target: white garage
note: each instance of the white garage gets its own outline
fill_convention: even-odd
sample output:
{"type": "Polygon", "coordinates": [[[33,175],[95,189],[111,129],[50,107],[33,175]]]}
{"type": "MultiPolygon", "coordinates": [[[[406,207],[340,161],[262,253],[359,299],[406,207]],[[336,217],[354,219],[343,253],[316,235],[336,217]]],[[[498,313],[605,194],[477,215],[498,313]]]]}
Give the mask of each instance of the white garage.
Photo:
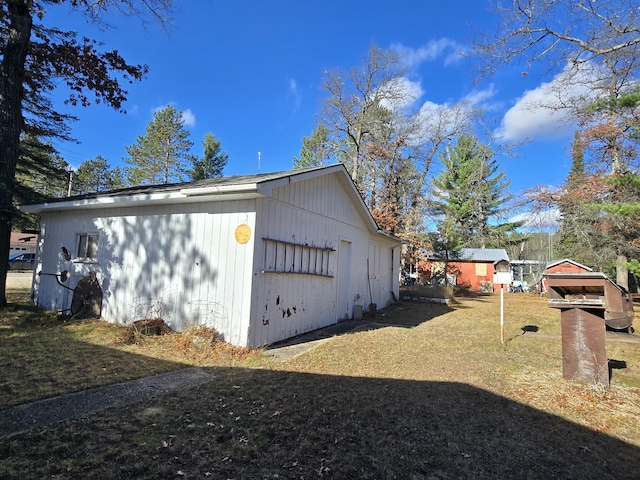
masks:
{"type": "Polygon", "coordinates": [[[21,207],[42,216],[33,284],[33,303],[48,310],[69,310],[73,292],[61,286],[53,274],[67,270],[71,275],[66,284],[71,287],[93,271],[102,289],[101,317],[106,321],[124,324],[147,318],[161,318],[175,331],[203,324],[216,329],[226,341],[238,346],[259,347],[350,318],[356,304],[367,310],[372,302],[381,308],[398,299],[400,240],[379,229],[342,164],[328,167],[244,176],[226,177],[189,183],[141,187],[61,199],[44,204],[21,207]]]}

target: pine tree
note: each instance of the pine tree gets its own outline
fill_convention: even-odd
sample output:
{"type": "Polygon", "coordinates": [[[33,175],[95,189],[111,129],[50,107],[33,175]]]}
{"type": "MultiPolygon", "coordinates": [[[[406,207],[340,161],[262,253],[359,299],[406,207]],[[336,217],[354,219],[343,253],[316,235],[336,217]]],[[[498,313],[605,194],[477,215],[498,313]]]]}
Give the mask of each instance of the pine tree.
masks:
{"type": "Polygon", "coordinates": [[[221,142],[215,139],[215,136],[211,133],[207,133],[203,141],[204,154],[202,158],[193,160],[193,168],[188,172],[192,181],[212,178],[221,177],[228,160],[228,154],[221,151],[221,142]]]}
{"type": "MultiPolygon", "coordinates": [[[[20,154],[15,175],[16,183],[14,191],[14,201],[19,204],[28,204],[45,202],[51,199],[66,196],[68,192],[70,167],[66,161],[59,156],[50,144],[42,141],[39,138],[24,134],[20,143],[20,154]]],[[[38,216],[17,211],[13,221],[14,228],[23,229],[36,229],[38,225],[38,216]]]]}
{"type": "Polygon", "coordinates": [[[595,247],[600,241],[597,237],[597,230],[595,229],[593,212],[589,211],[587,207],[589,200],[587,184],[588,179],[585,169],[583,144],[580,133],[576,131],[572,145],[572,162],[570,171],[566,181],[564,191],[558,203],[561,219],[558,234],[558,252],[561,257],[570,258],[586,265],[594,265],[600,263],[596,256],[595,247]]]}
{"type": "Polygon", "coordinates": [[[324,125],[319,124],[310,137],[303,137],[303,144],[300,153],[300,158],[294,156],[293,161],[294,169],[299,169],[322,166],[330,160],[330,152],[328,146],[328,131],[324,125]]]}
{"type": "Polygon", "coordinates": [[[499,245],[504,242],[508,233],[513,231],[520,225],[516,223],[498,223],[499,217],[503,213],[505,204],[510,198],[507,192],[508,181],[495,160],[491,158],[493,154],[488,147],[479,143],[475,136],[465,135],[458,138],[457,145],[447,150],[440,158],[444,168],[434,180],[435,198],[431,205],[432,213],[453,224],[452,228],[460,238],[462,246],[482,248],[499,245]]]}
{"type": "Polygon", "coordinates": [[[99,154],[95,159],[90,159],[83,162],[73,176],[72,188],[72,192],[77,195],[112,190],[121,187],[120,171],[119,168],[111,169],[107,160],[99,154]]]}
{"type": "Polygon", "coordinates": [[[439,285],[449,285],[449,275],[460,275],[457,267],[450,261],[460,258],[460,251],[464,244],[454,219],[450,217],[445,217],[437,222],[437,231],[431,232],[428,236],[434,258],[438,259],[442,267],[431,272],[431,281],[439,285]]]}
{"type": "Polygon", "coordinates": [[[183,181],[183,177],[186,172],[186,162],[194,162],[194,156],[189,153],[193,144],[189,139],[190,132],[184,128],[182,113],[170,105],[155,112],[152,119],[147,125],[145,135],[138,135],[136,143],[125,148],[130,157],[125,160],[131,166],[126,170],[127,182],[131,186],[165,184],[175,181],[183,181]]]}

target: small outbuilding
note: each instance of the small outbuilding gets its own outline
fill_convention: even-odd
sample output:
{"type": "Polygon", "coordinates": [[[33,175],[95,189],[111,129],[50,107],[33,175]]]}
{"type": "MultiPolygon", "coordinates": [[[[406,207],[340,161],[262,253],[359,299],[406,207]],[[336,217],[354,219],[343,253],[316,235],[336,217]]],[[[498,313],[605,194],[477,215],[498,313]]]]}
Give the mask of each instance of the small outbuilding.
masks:
{"type": "MultiPolygon", "coordinates": [[[[449,283],[468,288],[472,290],[493,291],[500,288],[500,284],[493,284],[496,263],[501,261],[509,263],[509,258],[505,249],[460,248],[458,259],[450,259],[448,263],[448,279],[449,283]]],[[[444,265],[441,259],[429,259],[427,263],[430,264],[429,269],[432,273],[444,270],[444,265]]]]}
{"type": "MultiPolygon", "coordinates": [[[[563,273],[580,273],[593,272],[592,268],[581,264],[569,258],[566,258],[554,261],[547,264],[542,275],[548,274],[563,273]]],[[[538,292],[547,292],[548,289],[547,280],[544,276],[536,283],[536,288],[538,292]]]]}
{"type": "Polygon", "coordinates": [[[505,249],[462,248],[460,252],[460,258],[455,260],[455,265],[459,271],[458,279],[458,283],[469,284],[472,290],[488,290],[492,291],[500,289],[500,284],[493,284],[496,263],[503,262],[509,263],[509,258],[505,249]]]}
{"type": "Polygon", "coordinates": [[[216,330],[225,341],[238,346],[259,347],[352,318],[353,312],[386,306],[399,297],[400,240],[379,229],[343,165],[243,176],[217,178],[188,183],[140,187],[60,199],[43,204],[21,207],[42,216],[32,294],[35,304],[48,310],[70,310],[73,292],[59,283],[59,272],[70,272],[66,285],[73,289],[81,279],[93,278],[99,282],[102,299],[100,315],[105,320],[126,325],[138,320],[162,318],[175,331],[203,324],[216,330]]]}

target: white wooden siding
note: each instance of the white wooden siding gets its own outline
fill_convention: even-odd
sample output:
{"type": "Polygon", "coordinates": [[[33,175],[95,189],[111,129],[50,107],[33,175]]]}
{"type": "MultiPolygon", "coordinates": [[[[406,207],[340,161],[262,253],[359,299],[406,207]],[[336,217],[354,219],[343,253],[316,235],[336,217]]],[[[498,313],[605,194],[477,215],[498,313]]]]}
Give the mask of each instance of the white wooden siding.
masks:
{"type": "MultiPolygon", "coordinates": [[[[80,277],[91,270],[96,271],[104,292],[103,318],[109,321],[126,324],[139,319],[161,317],[173,328],[178,330],[202,324],[215,328],[228,341],[237,345],[246,345],[249,318],[251,278],[249,268],[252,264],[255,225],[254,200],[187,204],[177,206],[161,206],[79,211],[60,213],[45,213],[42,218],[42,236],[48,244],[38,269],[49,274],[67,270],[80,277]],[[63,245],[73,252],[76,231],[94,230],[100,233],[98,263],[65,262],[58,253],[63,245]],[[249,242],[243,245],[236,242],[234,235],[235,228],[242,223],[249,225],[252,234],[249,242]]],[[[55,277],[42,275],[37,282],[37,303],[42,307],[61,310],[69,307],[72,293],[56,284],[55,277]]],[[[77,283],[78,277],[73,277],[70,281],[72,287],[77,283]]]]}
{"type": "Polygon", "coordinates": [[[380,269],[391,266],[391,249],[398,242],[387,241],[379,235],[371,235],[340,183],[329,175],[319,177],[274,189],[272,198],[258,199],[256,205],[256,230],[261,233],[256,238],[253,272],[254,276],[252,317],[249,342],[252,347],[273,343],[309,331],[333,324],[340,319],[351,316],[353,304],[360,304],[367,308],[369,303],[377,303],[379,307],[387,306],[393,297],[389,270],[378,276],[378,283],[385,283],[385,287],[377,285],[369,290],[367,263],[371,238],[377,238],[378,265],[380,269]],[[265,273],[263,252],[266,247],[263,238],[267,238],[316,247],[330,248],[328,277],[281,273],[265,273]],[[350,244],[350,256],[340,252],[341,240],[350,244]],[[341,286],[339,276],[344,275],[345,269],[348,274],[348,286],[341,286]],[[338,264],[347,260],[350,265],[338,264]]]}
{"type": "Polygon", "coordinates": [[[338,181],[336,181],[337,175],[324,175],[301,182],[296,182],[274,189],[272,196],[273,199],[282,203],[298,207],[304,211],[311,212],[322,217],[329,218],[364,229],[365,225],[363,220],[358,214],[351,201],[338,181]]]}
{"type": "MultiPolygon", "coordinates": [[[[371,302],[381,308],[389,304],[398,290],[398,241],[370,231],[370,218],[363,218],[361,205],[354,206],[352,191],[343,187],[343,172],[337,172],[290,183],[272,190],[271,195],[255,199],[100,209],[79,209],[58,213],[45,210],[42,214],[39,263],[35,270],[53,274],[67,269],[75,276],[69,282],[71,287],[91,270],[95,271],[104,291],[103,319],[124,324],[145,318],[160,317],[177,330],[202,324],[215,328],[225,340],[235,345],[258,347],[329,325],[352,314],[353,305],[358,304],[367,309],[371,302]],[[310,272],[282,273],[265,272],[265,244],[264,238],[302,246],[299,252],[321,249],[327,255],[319,276],[310,272]],[[74,253],[76,232],[95,231],[99,233],[98,263],[86,263],[64,260],[59,254],[62,245],[74,253]],[[238,243],[233,234],[239,224],[249,225],[252,235],[246,244],[238,243]]],[[[60,310],[70,307],[72,293],[58,285],[53,276],[43,275],[35,279],[36,304],[45,308],[60,310]]]]}

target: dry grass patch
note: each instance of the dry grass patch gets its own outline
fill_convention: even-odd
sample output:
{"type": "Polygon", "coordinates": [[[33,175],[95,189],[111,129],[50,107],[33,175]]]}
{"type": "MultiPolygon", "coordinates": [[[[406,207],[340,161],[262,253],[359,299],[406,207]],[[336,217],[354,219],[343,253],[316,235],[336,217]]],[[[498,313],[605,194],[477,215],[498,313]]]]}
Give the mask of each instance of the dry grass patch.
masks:
{"type": "Polygon", "coordinates": [[[389,378],[421,381],[458,382],[484,389],[608,434],[640,446],[640,412],[637,399],[640,394],[640,343],[626,343],[629,337],[610,335],[607,345],[609,357],[622,362],[625,368],[613,370],[611,390],[601,393],[595,386],[573,385],[562,378],[562,357],[559,312],[547,308],[547,300],[536,295],[513,294],[505,296],[505,344],[500,343],[500,308],[499,295],[460,299],[445,310],[440,305],[404,303],[387,309],[384,317],[375,318],[381,323],[380,328],[337,337],[306,355],[294,359],[280,368],[296,371],[343,376],[389,378]],[[396,315],[402,318],[395,323],[396,315]],[[417,325],[409,329],[405,325],[417,325]]]}
{"type": "MultiPolygon", "coordinates": [[[[283,362],[262,356],[260,351],[239,350],[214,342],[197,340],[199,331],[143,338],[136,343],[121,344],[122,330],[101,322],[57,326],[54,318],[21,330],[11,322],[1,321],[3,344],[21,337],[59,336],[69,349],[85,343],[101,360],[102,350],[112,352],[120,366],[149,360],[148,368],[175,368],[187,364],[209,365],[214,381],[126,407],[113,409],[38,431],[14,435],[0,443],[0,478],[275,478],[284,479],[339,478],[389,479],[526,478],[636,479],[640,467],[640,345],[609,336],[607,346],[610,357],[619,361],[608,392],[589,385],[573,385],[562,378],[559,312],[547,308],[546,300],[533,295],[505,295],[505,345],[500,344],[499,295],[465,298],[447,305],[402,302],[367,318],[360,330],[332,338],[305,354],[283,362]]],[[[43,371],[56,365],[52,362],[40,362],[43,371]]]]}
{"type": "Polygon", "coordinates": [[[222,342],[216,342],[201,329],[190,332],[157,336],[138,335],[136,340],[132,342],[132,328],[99,321],[79,321],[51,312],[45,312],[27,305],[29,295],[23,291],[12,291],[8,293],[9,306],[0,310],[0,354],[3,367],[2,379],[0,383],[0,409],[39,399],[169,371],[190,366],[217,365],[225,366],[251,364],[252,358],[260,356],[259,352],[234,347],[222,342]]]}

